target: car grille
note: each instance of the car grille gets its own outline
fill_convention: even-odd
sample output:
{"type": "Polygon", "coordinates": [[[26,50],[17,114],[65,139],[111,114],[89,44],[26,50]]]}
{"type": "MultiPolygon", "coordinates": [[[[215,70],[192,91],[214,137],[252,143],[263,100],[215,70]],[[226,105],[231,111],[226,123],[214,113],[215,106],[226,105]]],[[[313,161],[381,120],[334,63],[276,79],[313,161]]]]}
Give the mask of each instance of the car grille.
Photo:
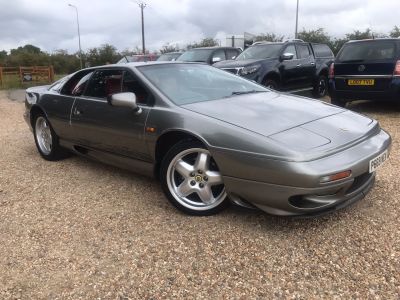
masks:
{"type": "Polygon", "coordinates": [[[372,86],[349,86],[347,83],[349,79],[347,78],[335,78],[335,85],[337,90],[346,91],[383,91],[389,88],[389,85],[391,81],[391,78],[370,78],[375,80],[375,84],[372,86]]]}

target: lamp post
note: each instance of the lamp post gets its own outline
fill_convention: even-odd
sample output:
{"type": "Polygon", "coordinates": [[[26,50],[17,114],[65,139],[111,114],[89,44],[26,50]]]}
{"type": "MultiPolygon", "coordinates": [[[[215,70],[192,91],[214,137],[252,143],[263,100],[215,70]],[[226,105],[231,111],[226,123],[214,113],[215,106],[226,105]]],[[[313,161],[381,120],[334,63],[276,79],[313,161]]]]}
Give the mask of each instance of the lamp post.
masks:
{"type": "Polygon", "coordinates": [[[299,38],[298,37],[298,20],[299,4],[299,0],[297,0],[296,16],[296,20],[295,31],[295,39],[299,38]]]}
{"type": "Polygon", "coordinates": [[[143,11],[146,6],[146,3],[142,2],[135,1],[139,6],[141,10],[141,25],[142,33],[142,50],[144,56],[145,54],[145,42],[144,25],[144,13],[143,11]]]}
{"type": "Polygon", "coordinates": [[[82,59],[82,55],[81,42],[80,33],[79,18],[78,9],[75,5],[69,4],[67,5],[75,9],[76,13],[77,26],[78,30],[79,49],[80,66],[81,70],[83,68],[82,59]]]}

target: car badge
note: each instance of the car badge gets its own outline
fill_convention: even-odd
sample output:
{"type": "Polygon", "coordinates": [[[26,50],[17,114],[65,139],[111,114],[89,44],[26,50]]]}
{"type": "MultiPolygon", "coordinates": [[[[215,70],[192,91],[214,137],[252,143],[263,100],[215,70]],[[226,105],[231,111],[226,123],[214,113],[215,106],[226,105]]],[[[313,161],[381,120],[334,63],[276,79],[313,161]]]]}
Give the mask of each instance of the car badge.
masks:
{"type": "Polygon", "coordinates": [[[358,67],[358,71],[360,72],[364,72],[366,68],[365,65],[361,65],[358,67]]]}

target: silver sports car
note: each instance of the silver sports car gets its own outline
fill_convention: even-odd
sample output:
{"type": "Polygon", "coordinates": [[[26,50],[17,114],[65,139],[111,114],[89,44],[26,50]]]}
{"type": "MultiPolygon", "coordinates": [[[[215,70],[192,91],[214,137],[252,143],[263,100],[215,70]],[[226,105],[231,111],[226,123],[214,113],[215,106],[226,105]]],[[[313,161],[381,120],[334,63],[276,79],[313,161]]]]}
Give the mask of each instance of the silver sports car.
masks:
{"type": "Polygon", "coordinates": [[[46,160],[58,160],[73,152],[87,157],[158,178],[168,200],[181,211],[195,215],[209,215],[220,211],[232,201],[240,205],[256,207],[274,215],[315,215],[344,207],[362,198],[373,187],[376,169],[388,158],[392,138],[373,119],[320,101],[275,92],[248,80],[210,66],[194,63],[149,62],[111,65],[81,70],[51,85],[27,89],[25,118],[32,130],[39,154],[46,160]]]}

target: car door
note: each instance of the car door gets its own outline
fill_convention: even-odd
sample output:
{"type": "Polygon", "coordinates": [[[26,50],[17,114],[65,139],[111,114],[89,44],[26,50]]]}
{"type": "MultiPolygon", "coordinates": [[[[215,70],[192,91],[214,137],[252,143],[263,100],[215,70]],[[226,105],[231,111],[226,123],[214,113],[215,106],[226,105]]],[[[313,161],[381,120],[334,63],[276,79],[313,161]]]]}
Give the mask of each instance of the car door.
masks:
{"type": "Polygon", "coordinates": [[[298,82],[298,88],[307,88],[312,86],[313,84],[314,77],[316,73],[316,69],[315,60],[309,45],[304,43],[305,44],[298,44],[296,45],[298,56],[299,57],[297,70],[298,82]]]}
{"type": "Polygon", "coordinates": [[[144,136],[146,119],[150,109],[151,95],[138,80],[135,74],[129,69],[114,69],[98,69],[93,75],[85,91],[82,96],[76,98],[71,116],[71,122],[76,136],[80,145],[85,146],[89,148],[143,160],[148,160],[150,157],[144,136]],[[107,97],[120,92],[131,92],[135,93],[141,112],[133,111],[132,108],[111,106],[107,101],[107,97]]]}
{"type": "Polygon", "coordinates": [[[293,44],[288,44],[283,50],[281,54],[289,53],[294,55],[291,60],[286,60],[282,61],[279,65],[279,69],[281,76],[281,80],[282,84],[281,86],[282,90],[288,90],[296,88],[299,86],[299,75],[298,71],[299,65],[299,61],[295,45],[293,44]]]}

